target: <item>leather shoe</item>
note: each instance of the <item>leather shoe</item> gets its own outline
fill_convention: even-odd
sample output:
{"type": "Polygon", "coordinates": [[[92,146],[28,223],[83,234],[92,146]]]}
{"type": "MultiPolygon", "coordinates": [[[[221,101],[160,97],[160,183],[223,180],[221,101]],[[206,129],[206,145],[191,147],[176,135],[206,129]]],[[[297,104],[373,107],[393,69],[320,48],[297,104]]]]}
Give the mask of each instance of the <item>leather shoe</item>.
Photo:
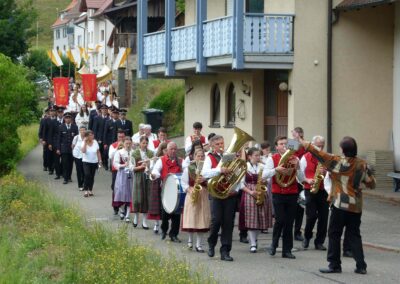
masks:
{"type": "Polygon", "coordinates": [[[342,271],[343,270],[339,267],[337,268],[333,268],[327,267],[329,268],[323,268],[318,270],[322,273],[341,273],[342,271]]]}
{"type": "Polygon", "coordinates": [[[221,256],[221,260],[226,261],[233,261],[234,259],[228,254],[222,254],[221,256]]]}
{"type": "Polygon", "coordinates": [[[53,179],[58,180],[60,179],[60,176],[57,176],[53,179]]]}
{"type": "Polygon", "coordinates": [[[49,175],[53,175],[53,171],[49,171],[49,175]]]}
{"type": "Polygon", "coordinates": [[[149,227],[147,227],[142,224],[142,228],[145,230],[149,230],[149,227]]]}
{"type": "Polygon", "coordinates": [[[200,253],[204,253],[205,252],[203,248],[201,247],[195,247],[196,252],[200,253]]]}
{"type": "Polygon", "coordinates": [[[245,244],[249,243],[248,239],[245,237],[240,237],[240,241],[241,243],[245,243],[245,244]]]}
{"type": "Polygon", "coordinates": [[[164,240],[166,237],[166,233],[164,232],[162,232],[161,236],[161,240],[164,240]]]}
{"type": "Polygon", "coordinates": [[[316,244],[315,247],[316,250],[326,251],[328,249],[322,244],[316,244]]]}
{"type": "Polygon", "coordinates": [[[177,243],[181,243],[181,241],[178,237],[174,236],[170,237],[171,241],[177,243]]]}
{"type": "Polygon", "coordinates": [[[295,259],[296,258],[295,255],[294,255],[290,252],[286,253],[282,253],[282,258],[295,259]]]}
{"type": "Polygon", "coordinates": [[[294,236],[294,239],[297,241],[303,241],[304,239],[301,234],[298,234],[294,236]]]}
{"type": "Polygon", "coordinates": [[[354,271],[355,273],[360,274],[367,274],[367,270],[363,268],[356,268],[354,271]]]}
{"type": "Polygon", "coordinates": [[[276,253],[276,248],[271,246],[272,247],[268,247],[267,250],[267,252],[272,256],[274,256],[276,253]]]}
{"type": "Polygon", "coordinates": [[[353,255],[351,251],[344,251],[343,253],[343,257],[353,257],[353,255]]]}
{"type": "Polygon", "coordinates": [[[210,257],[214,257],[215,253],[215,251],[214,247],[210,246],[208,250],[208,256],[210,257]]]}
{"type": "Polygon", "coordinates": [[[307,249],[309,246],[309,242],[310,240],[306,238],[303,240],[303,241],[302,245],[304,249],[307,249]]]}
{"type": "Polygon", "coordinates": [[[63,184],[68,184],[68,182],[69,181],[65,180],[64,179],[63,184]]]}

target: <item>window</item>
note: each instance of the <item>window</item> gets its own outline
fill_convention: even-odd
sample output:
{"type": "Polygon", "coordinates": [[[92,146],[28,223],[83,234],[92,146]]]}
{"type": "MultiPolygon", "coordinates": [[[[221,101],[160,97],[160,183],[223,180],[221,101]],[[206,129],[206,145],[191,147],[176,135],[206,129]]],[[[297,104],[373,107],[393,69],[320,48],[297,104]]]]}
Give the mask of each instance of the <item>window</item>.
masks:
{"type": "Polygon", "coordinates": [[[219,88],[217,84],[216,84],[212,87],[211,94],[211,127],[220,127],[220,92],[219,88]]]}
{"type": "Polygon", "coordinates": [[[60,30],[58,29],[57,28],[55,32],[56,34],[55,38],[56,36],[56,39],[60,39],[60,30]]]}
{"type": "Polygon", "coordinates": [[[254,0],[246,0],[246,13],[264,13],[264,1],[254,0]]]}
{"type": "Polygon", "coordinates": [[[235,101],[236,97],[235,90],[233,83],[230,83],[228,87],[228,90],[226,98],[226,127],[231,127],[235,126],[235,115],[236,105],[235,101]]]}
{"type": "Polygon", "coordinates": [[[77,40],[78,42],[77,41],[78,46],[81,46],[82,40],[82,36],[80,35],[79,34],[77,40]]]}
{"type": "Polygon", "coordinates": [[[105,35],[104,30],[101,30],[101,41],[104,41],[105,37],[105,35]]]}
{"type": "Polygon", "coordinates": [[[66,38],[67,36],[67,28],[63,28],[63,38],[66,38]]]}

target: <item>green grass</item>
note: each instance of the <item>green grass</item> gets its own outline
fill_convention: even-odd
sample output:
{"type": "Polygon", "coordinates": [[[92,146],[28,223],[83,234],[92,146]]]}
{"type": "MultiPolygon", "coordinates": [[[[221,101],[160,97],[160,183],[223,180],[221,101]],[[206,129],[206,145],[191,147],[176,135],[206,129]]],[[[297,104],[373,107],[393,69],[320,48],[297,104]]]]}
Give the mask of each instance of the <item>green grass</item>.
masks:
{"type": "MultiPolygon", "coordinates": [[[[60,11],[66,8],[72,0],[33,0],[33,6],[37,9],[38,13],[39,40],[39,47],[48,49],[53,47],[53,32],[51,26],[56,20],[58,15],[57,14],[57,8],[59,12],[60,11]]],[[[36,48],[36,37],[32,41],[32,46],[36,48]]],[[[35,30],[36,28],[36,22],[35,25],[35,30]]]]}
{"type": "Polygon", "coordinates": [[[124,225],[120,230],[113,232],[96,223],[86,223],[76,209],[65,205],[50,195],[42,185],[26,181],[22,176],[15,173],[0,179],[0,283],[150,283],[206,283],[215,282],[211,276],[202,276],[200,272],[190,270],[188,264],[171,257],[164,257],[158,252],[150,248],[134,244],[127,237],[128,226],[124,225]]]}
{"type": "MultiPolygon", "coordinates": [[[[133,123],[135,133],[138,129],[138,124],[144,122],[144,117],[141,110],[148,108],[150,103],[162,92],[168,90],[172,90],[177,89],[182,90],[181,93],[183,93],[184,87],[184,80],[149,79],[147,80],[137,80],[137,102],[135,103],[129,108],[127,116],[133,123]]],[[[176,121],[176,126],[172,132],[168,133],[170,137],[183,134],[183,120],[181,121],[176,121]]]]}
{"type": "Polygon", "coordinates": [[[24,157],[34,148],[38,145],[38,132],[39,124],[37,123],[33,123],[33,124],[21,126],[18,128],[17,132],[21,142],[19,146],[18,157],[18,161],[22,159],[24,157]]]}

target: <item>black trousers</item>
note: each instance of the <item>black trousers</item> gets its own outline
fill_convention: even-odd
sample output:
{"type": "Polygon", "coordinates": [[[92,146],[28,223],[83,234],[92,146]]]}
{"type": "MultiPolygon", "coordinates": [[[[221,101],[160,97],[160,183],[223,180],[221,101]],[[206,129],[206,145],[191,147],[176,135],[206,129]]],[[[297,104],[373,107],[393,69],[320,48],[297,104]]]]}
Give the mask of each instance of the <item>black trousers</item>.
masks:
{"type": "Polygon", "coordinates": [[[349,234],[347,229],[346,228],[344,233],[343,248],[343,252],[347,251],[350,252],[351,252],[351,246],[349,240],[349,234]]]}
{"type": "Polygon", "coordinates": [[[94,183],[94,179],[96,171],[98,167],[98,163],[91,163],[83,162],[84,178],[84,190],[87,191],[92,191],[94,183]]]}
{"type": "Polygon", "coordinates": [[[341,238],[344,227],[348,232],[348,239],[351,249],[354,258],[356,262],[356,267],[360,269],[366,269],[367,265],[364,260],[364,256],[361,237],[360,233],[361,217],[362,213],[355,213],[339,209],[333,206],[332,207],[331,214],[330,216],[328,233],[329,239],[329,243],[328,250],[327,259],[329,263],[329,267],[333,268],[337,268],[341,267],[341,262],[340,255],[341,251],[340,246],[341,242],[341,238]]]}
{"type": "Polygon", "coordinates": [[[75,166],[77,175],[78,187],[79,188],[83,188],[84,184],[84,172],[82,159],[79,159],[75,158],[75,166]]]}
{"type": "Polygon", "coordinates": [[[48,150],[48,145],[46,144],[47,145],[43,145],[43,168],[47,168],[48,170],[49,166],[49,156],[51,153],[49,149],[48,150]]]}
{"type": "Polygon", "coordinates": [[[105,150],[104,148],[104,144],[103,143],[99,143],[99,150],[101,155],[102,161],[102,163],[105,169],[108,170],[108,148],[107,146],[105,150]]]}
{"type": "Polygon", "coordinates": [[[60,177],[61,176],[63,171],[62,166],[61,159],[61,155],[58,155],[54,149],[53,152],[53,167],[55,171],[56,175],[56,176],[60,177]]]}
{"type": "MultiPolygon", "coordinates": [[[[298,204],[297,203],[295,219],[294,231],[294,235],[301,235],[301,230],[303,219],[304,213],[304,209],[298,204]]],[[[304,190],[301,184],[299,183],[297,183],[299,195],[301,191],[304,190]]]]}
{"type": "Polygon", "coordinates": [[[64,181],[67,181],[71,179],[72,172],[73,166],[73,157],[72,153],[62,153],[61,156],[61,160],[63,171],[63,175],[64,181]]]}
{"type": "Polygon", "coordinates": [[[54,172],[55,166],[54,160],[55,158],[55,154],[56,156],[55,150],[49,150],[48,148],[48,155],[47,157],[48,161],[47,159],[48,165],[48,171],[52,173],[54,172]]]}
{"type": "Polygon", "coordinates": [[[282,194],[278,194],[272,193],[272,200],[275,212],[275,221],[273,229],[272,247],[276,248],[279,244],[279,239],[282,234],[283,247],[282,245],[282,253],[287,253],[292,251],[293,245],[293,224],[295,217],[296,213],[297,201],[297,194],[289,195],[282,194]]]}
{"type": "Polygon", "coordinates": [[[309,192],[309,190],[305,190],[306,206],[306,224],[304,234],[305,239],[311,239],[313,236],[313,229],[317,220],[318,220],[316,237],[314,241],[314,245],[320,244],[324,244],[327,232],[327,227],[329,211],[329,205],[327,201],[327,195],[326,191],[322,189],[315,194],[309,192]]]}
{"type": "Polygon", "coordinates": [[[177,237],[179,233],[180,222],[181,218],[181,214],[170,214],[166,213],[164,209],[162,209],[161,216],[162,221],[161,228],[161,229],[163,233],[167,233],[167,232],[169,228],[169,220],[171,220],[171,228],[169,232],[169,237],[177,237]]]}
{"type": "Polygon", "coordinates": [[[221,227],[221,244],[220,253],[225,254],[230,252],[232,247],[232,238],[237,202],[237,196],[232,196],[225,199],[211,198],[211,223],[210,232],[208,240],[209,247],[216,247],[218,240],[218,233],[221,227]]]}

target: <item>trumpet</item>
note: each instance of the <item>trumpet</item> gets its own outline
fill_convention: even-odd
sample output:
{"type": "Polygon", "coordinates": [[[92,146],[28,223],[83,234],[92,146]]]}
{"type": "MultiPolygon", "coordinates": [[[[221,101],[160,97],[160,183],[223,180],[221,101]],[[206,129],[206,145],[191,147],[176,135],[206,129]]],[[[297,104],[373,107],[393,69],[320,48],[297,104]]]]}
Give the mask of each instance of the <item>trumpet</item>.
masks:
{"type": "Polygon", "coordinates": [[[202,186],[198,183],[197,182],[200,176],[204,163],[204,161],[199,161],[197,162],[196,163],[196,171],[195,182],[191,196],[191,200],[192,204],[198,203],[197,202],[200,192],[202,190],[202,186]]]}

